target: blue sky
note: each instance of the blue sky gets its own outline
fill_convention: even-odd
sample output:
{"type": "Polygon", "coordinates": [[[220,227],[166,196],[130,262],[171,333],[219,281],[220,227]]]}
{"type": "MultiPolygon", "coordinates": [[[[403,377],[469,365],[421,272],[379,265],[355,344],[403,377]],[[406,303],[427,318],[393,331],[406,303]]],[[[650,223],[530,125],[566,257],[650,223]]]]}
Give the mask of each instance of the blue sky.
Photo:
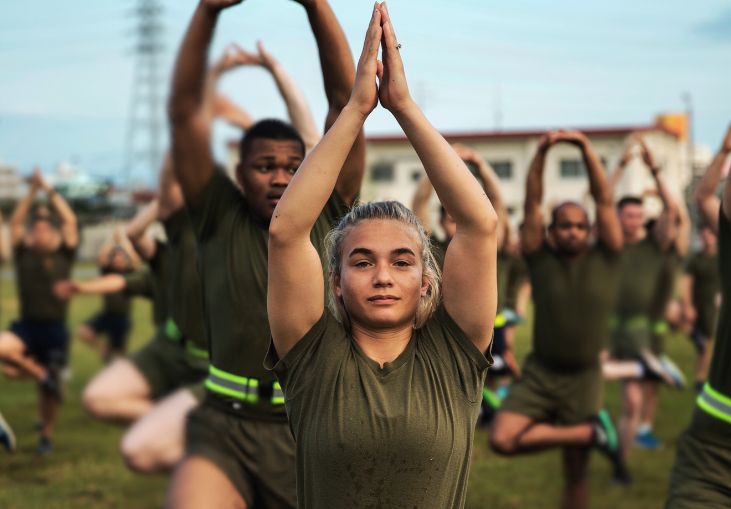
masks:
{"type": "MultiPolygon", "coordinates": [[[[391,0],[390,9],[401,42],[412,91],[435,125],[444,130],[494,129],[498,104],[504,128],[646,124],[659,112],[683,110],[682,93],[692,93],[696,119],[695,130],[697,141],[716,147],[731,117],[729,53],[731,49],[731,7],[727,0],[688,0],[590,2],[575,0],[521,0],[510,2],[487,0],[391,0]]],[[[15,164],[25,173],[37,162],[49,169],[68,159],[93,174],[119,175],[122,166],[126,121],[133,73],[133,19],[129,14],[136,1],[38,0],[31,2],[2,2],[0,17],[0,160],[15,164]]],[[[248,0],[223,14],[213,48],[215,55],[231,40],[251,48],[261,38],[300,83],[319,122],[326,110],[315,45],[302,8],[291,0],[248,0]]],[[[224,79],[223,90],[257,117],[284,116],[285,110],[268,75],[259,69],[246,69],[224,79]]],[[[164,0],[166,54],[161,71],[168,77],[175,51],[197,1],[193,0],[164,0]]],[[[372,3],[368,0],[331,0],[355,53],[360,50],[372,3]]],[[[397,133],[398,127],[384,110],[377,110],[365,125],[369,133],[397,133]]],[[[236,134],[220,126],[214,135],[219,154],[224,140],[236,134]]],[[[149,170],[139,167],[135,178],[146,179],[149,170]]]]}

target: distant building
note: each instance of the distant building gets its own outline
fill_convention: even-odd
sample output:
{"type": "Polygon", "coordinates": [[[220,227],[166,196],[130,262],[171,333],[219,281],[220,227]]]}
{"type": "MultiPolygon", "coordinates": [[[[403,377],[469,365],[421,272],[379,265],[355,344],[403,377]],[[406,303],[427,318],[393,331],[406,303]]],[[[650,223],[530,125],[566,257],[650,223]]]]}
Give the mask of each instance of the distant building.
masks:
{"type": "MultiPolygon", "coordinates": [[[[603,162],[608,174],[612,172],[621,158],[627,138],[635,132],[642,135],[662,169],[662,175],[672,192],[680,196],[691,181],[692,175],[689,160],[687,117],[682,114],[659,115],[652,124],[611,127],[587,127],[580,130],[587,135],[603,162]]],[[[501,180],[503,193],[514,224],[521,220],[528,167],[535,153],[539,139],[547,130],[541,129],[443,133],[450,143],[458,142],[474,148],[491,164],[501,180]]],[[[389,136],[369,136],[366,159],[367,168],[361,195],[362,200],[397,200],[410,206],[418,182],[425,173],[415,152],[403,134],[389,136]]],[[[584,163],[577,148],[563,143],[551,149],[546,160],[545,177],[545,207],[567,199],[576,200],[591,206],[584,163]]],[[[659,201],[652,198],[655,194],[653,180],[641,161],[639,155],[631,162],[617,188],[616,197],[628,194],[650,196],[647,202],[649,214],[659,211],[659,201]]],[[[238,142],[230,142],[227,166],[232,175],[238,160],[238,142]]],[[[706,154],[695,151],[694,166],[702,166],[707,158],[706,154]]]]}
{"type": "Polygon", "coordinates": [[[27,188],[23,178],[18,173],[16,167],[0,162],[0,203],[10,202],[14,202],[22,197],[25,193],[27,188]]]}

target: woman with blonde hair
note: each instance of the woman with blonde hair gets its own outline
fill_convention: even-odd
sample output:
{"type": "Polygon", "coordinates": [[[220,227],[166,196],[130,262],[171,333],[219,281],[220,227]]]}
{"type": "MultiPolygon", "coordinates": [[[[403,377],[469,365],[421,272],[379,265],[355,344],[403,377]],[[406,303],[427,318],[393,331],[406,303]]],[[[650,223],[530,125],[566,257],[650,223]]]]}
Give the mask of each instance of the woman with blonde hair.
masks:
{"type": "Polygon", "coordinates": [[[431,126],[409,94],[398,46],[385,3],[374,8],[350,101],[327,134],[301,165],[279,202],[270,224],[269,249],[268,311],[273,343],[265,363],[275,372],[284,390],[285,403],[297,446],[298,507],[463,507],[472,445],[484,377],[491,360],[481,353],[489,349],[496,310],[496,213],[478,182],[443,137],[431,126]],[[416,150],[442,203],[457,223],[457,231],[447,251],[441,280],[424,230],[412,212],[395,201],[356,206],[328,236],[330,310],[326,309],[323,268],[309,234],[335,185],[340,170],[360,129],[378,101],[394,115],[416,150]],[[383,63],[376,60],[382,44],[383,63]]]}

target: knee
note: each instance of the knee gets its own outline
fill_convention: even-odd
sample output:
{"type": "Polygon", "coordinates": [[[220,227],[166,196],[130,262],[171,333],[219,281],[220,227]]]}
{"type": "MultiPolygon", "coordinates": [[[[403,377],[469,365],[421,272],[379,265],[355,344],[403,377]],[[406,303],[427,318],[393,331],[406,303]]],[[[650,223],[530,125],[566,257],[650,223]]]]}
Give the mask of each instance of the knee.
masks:
{"type": "Polygon", "coordinates": [[[108,402],[111,396],[107,391],[103,385],[93,380],[85,387],[82,396],[82,402],[85,409],[88,413],[97,418],[104,418],[108,416],[108,402]]]}
{"type": "Polygon", "coordinates": [[[153,473],[159,469],[159,462],[156,460],[154,452],[143,440],[134,433],[130,432],[125,435],[120,444],[120,452],[127,467],[131,470],[138,473],[153,473]]]}
{"type": "Polygon", "coordinates": [[[2,332],[0,335],[0,360],[13,360],[22,354],[23,350],[22,344],[16,336],[8,332],[2,332]]]}
{"type": "Polygon", "coordinates": [[[517,436],[503,426],[493,426],[490,431],[489,436],[489,442],[490,448],[497,454],[507,456],[516,454],[517,450],[517,436]]]}

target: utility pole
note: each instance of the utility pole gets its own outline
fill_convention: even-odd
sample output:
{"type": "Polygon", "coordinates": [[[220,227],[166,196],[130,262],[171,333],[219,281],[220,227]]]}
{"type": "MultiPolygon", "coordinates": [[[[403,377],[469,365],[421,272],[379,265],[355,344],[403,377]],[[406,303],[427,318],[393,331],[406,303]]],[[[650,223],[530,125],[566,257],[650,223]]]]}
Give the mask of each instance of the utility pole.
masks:
{"type": "Polygon", "coordinates": [[[136,19],[135,30],[135,43],[134,47],[135,61],[134,73],[127,125],[124,171],[126,188],[130,189],[132,185],[132,172],[138,161],[145,161],[147,168],[146,175],[152,175],[157,172],[161,159],[161,144],[163,125],[161,118],[161,83],[160,68],[163,50],[162,36],[163,28],[161,20],[163,8],[160,0],[137,0],[132,12],[136,19]]]}

